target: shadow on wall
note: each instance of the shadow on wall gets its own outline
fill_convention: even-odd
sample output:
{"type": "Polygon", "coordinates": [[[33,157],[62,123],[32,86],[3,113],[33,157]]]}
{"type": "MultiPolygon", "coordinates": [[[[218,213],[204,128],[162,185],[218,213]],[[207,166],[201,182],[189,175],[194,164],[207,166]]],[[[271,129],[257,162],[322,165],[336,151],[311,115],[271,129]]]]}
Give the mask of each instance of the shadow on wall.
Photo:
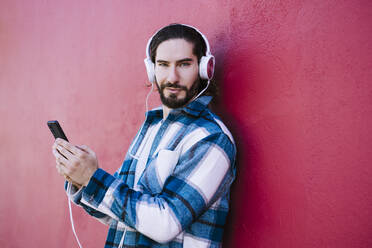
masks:
{"type": "Polygon", "coordinates": [[[243,48],[237,44],[240,41],[233,41],[226,33],[222,33],[217,37],[213,51],[216,58],[216,62],[215,79],[219,88],[219,94],[213,102],[212,108],[221,118],[231,132],[235,140],[237,148],[237,158],[236,162],[237,172],[237,176],[232,186],[231,194],[230,209],[225,227],[223,247],[239,247],[245,240],[249,239],[251,244],[254,239],[255,233],[260,230],[261,223],[258,217],[263,216],[256,201],[260,196],[259,190],[255,181],[253,170],[254,158],[256,143],[254,136],[250,133],[248,119],[249,114],[246,107],[249,103],[248,98],[255,93],[251,91],[249,86],[254,80],[254,64],[250,55],[249,49],[243,48]]]}

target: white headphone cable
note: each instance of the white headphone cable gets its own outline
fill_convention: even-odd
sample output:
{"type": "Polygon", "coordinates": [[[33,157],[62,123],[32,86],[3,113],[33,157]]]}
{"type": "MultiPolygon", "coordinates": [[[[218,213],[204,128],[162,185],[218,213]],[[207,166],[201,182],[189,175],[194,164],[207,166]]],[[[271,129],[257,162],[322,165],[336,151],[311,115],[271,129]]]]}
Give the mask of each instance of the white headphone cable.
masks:
{"type": "Polygon", "coordinates": [[[73,232],[77,242],[80,248],[82,248],[81,244],[79,240],[75,230],[73,218],[72,214],[71,199],[70,194],[71,196],[71,182],[68,182],[67,190],[68,192],[68,201],[69,209],[70,219],[72,227],[73,232]]]}
{"type": "Polygon", "coordinates": [[[206,91],[209,86],[210,82],[210,80],[207,81],[207,86],[196,96],[191,99],[187,104],[184,105],[186,105],[191,102],[195,100],[196,99],[206,91]]]}
{"type": "MultiPolygon", "coordinates": [[[[68,194],[67,193],[68,199],[68,204],[69,208],[70,220],[73,232],[76,240],[80,248],[82,248],[82,246],[77,235],[74,225],[73,217],[72,213],[71,200],[71,189],[72,185],[71,182],[68,182],[67,190],[68,194]]],[[[147,119],[148,105],[148,100],[150,96],[153,91],[154,85],[154,83],[152,83],[150,92],[147,94],[146,99],[145,105],[146,109],[146,117],[147,119]]],[[[122,239],[120,243],[120,246],[124,245],[123,244],[124,238],[126,231],[125,229],[122,239]]],[[[130,153],[131,156],[138,159],[138,157],[130,153]]]]}
{"type": "MultiPolygon", "coordinates": [[[[147,94],[145,102],[145,106],[146,110],[145,115],[146,113],[145,121],[146,123],[147,118],[147,114],[149,110],[148,107],[148,100],[153,91],[154,87],[154,83],[151,83],[151,89],[149,93],[147,94]]],[[[130,152],[132,148],[131,146],[129,149],[129,154],[132,158],[139,159],[139,157],[135,155],[134,155],[130,152]]],[[[140,133],[141,133],[143,126],[142,126],[139,132],[140,133]]],[[[138,138],[132,143],[135,144],[135,142],[136,142],[138,138]]],[[[139,153],[140,154],[142,151],[139,153]]]]}
{"type": "Polygon", "coordinates": [[[145,102],[146,106],[145,104],[146,108],[146,116],[147,118],[148,106],[148,100],[150,96],[153,91],[154,85],[154,83],[151,83],[151,89],[149,93],[147,94],[146,99],[146,104],[145,102]]]}

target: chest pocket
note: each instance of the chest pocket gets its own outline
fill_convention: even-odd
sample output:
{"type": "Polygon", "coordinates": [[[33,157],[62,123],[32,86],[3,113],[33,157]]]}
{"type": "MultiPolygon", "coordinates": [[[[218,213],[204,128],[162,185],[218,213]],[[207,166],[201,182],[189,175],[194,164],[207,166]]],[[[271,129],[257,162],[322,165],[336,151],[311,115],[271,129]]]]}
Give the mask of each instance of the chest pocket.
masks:
{"type": "Polygon", "coordinates": [[[148,192],[152,194],[157,194],[161,192],[163,188],[164,184],[166,180],[172,173],[179,160],[179,154],[177,151],[167,150],[164,149],[159,151],[155,157],[149,162],[149,164],[139,179],[138,184],[143,190],[148,192]]]}

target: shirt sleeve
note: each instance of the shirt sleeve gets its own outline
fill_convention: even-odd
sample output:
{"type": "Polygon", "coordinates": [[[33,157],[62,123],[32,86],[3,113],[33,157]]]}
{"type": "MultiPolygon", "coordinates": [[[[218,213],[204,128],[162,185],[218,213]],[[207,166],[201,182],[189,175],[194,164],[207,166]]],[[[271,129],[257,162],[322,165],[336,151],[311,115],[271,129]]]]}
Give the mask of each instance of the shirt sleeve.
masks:
{"type": "Polygon", "coordinates": [[[91,207],[81,202],[82,194],[83,191],[85,187],[84,186],[80,188],[80,189],[73,185],[72,184],[70,189],[69,189],[67,180],[66,182],[65,180],[65,190],[69,200],[70,200],[77,205],[81,206],[87,213],[95,218],[105,225],[109,225],[112,219],[111,217],[105,214],[104,214],[98,210],[91,207]]]}
{"type": "Polygon", "coordinates": [[[166,180],[161,192],[156,194],[136,191],[130,188],[119,179],[101,169],[96,171],[87,185],[82,191],[81,202],[92,207],[98,211],[119,221],[160,243],[165,243],[173,239],[181,232],[191,224],[220,197],[226,194],[235,176],[235,146],[223,132],[209,135],[197,142],[181,154],[178,163],[173,172],[166,180]]]}

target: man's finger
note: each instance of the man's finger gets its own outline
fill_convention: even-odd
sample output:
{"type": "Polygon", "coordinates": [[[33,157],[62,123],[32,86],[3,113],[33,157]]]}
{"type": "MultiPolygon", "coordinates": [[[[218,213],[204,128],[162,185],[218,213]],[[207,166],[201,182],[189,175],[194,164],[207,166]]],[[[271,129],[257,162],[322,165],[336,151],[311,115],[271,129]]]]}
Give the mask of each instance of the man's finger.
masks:
{"type": "Polygon", "coordinates": [[[53,154],[56,158],[59,157],[60,153],[59,155],[59,152],[58,152],[56,147],[53,147],[52,152],[53,154]]]}
{"type": "Polygon", "coordinates": [[[56,162],[57,164],[61,164],[62,166],[66,167],[66,166],[69,162],[68,160],[61,155],[60,154],[57,158],[56,156],[56,162]]]}
{"type": "Polygon", "coordinates": [[[82,152],[80,148],[79,150],[77,146],[72,146],[74,145],[69,144],[68,149],[72,154],[73,152],[73,154],[78,156],[82,154],[82,152]]]}
{"type": "Polygon", "coordinates": [[[88,146],[84,145],[80,145],[76,146],[77,148],[86,153],[90,153],[91,150],[88,146]]]}
{"type": "Polygon", "coordinates": [[[68,159],[62,154],[61,154],[59,150],[55,147],[53,147],[53,151],[52,149],[53,155],[54,155],[56,159],[62,156],[63,158],[68,159]]]}
{"type": "Polygon", "coordinates": [[[64,157],[68,160],[71,160],[72,159],[74,155],[69,151],[65,148],[58,145],[56,149],[58,153],[64,157]]]}
{"type": "Polygon", "coordinates": [[[75,146],[68,142],[62,139],[58,138],[57,138],[55,143],[61,147],[65,148],[66,150],[75,155],[81,155],[81,153],[82,153],[80,149],[79,149],[75,146]]]}

